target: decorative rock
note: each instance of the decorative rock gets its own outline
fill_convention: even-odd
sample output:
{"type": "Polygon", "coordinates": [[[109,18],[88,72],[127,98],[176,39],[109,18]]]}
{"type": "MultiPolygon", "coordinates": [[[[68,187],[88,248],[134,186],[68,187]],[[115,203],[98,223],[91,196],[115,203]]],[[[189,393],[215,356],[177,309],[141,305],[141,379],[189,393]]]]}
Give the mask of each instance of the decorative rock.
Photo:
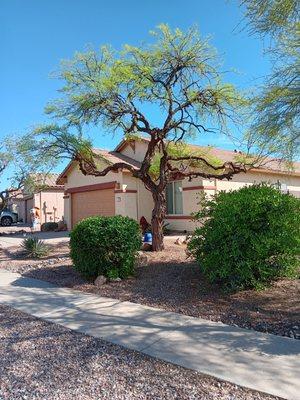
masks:
{"type": "Polygon", "coordinates": [[[184,242],[182,238],[178,237],[174,243],[174,244],[178,245],[182,245],[184,242]]]}
{"type": "Polygon", "coordinates": [[[152,251],[152,244],[148,243],[143,243],[142,247],[142,251],[152,251]]]}
{"type": "Polygon", "coordinates": [[[122,280],[122,279],[118,277],[116,278],[110,279],[111,282],[121,282],[122,280]]]}
{"type": "Polygon", "coordinates": [[[94,284],[96,287],[100,287],[101,286],[107,282],[107,278],[105,276],[101,275],[99,276],[98,276],[94,282],[94,284]]]}
{"type": "Polygon", "coordinates": [[[146,254],[143,253],[145,252],[139,251],[136,259],[135,266],[136,267],[141,267],[145,265],[147,265],[148,261],[148,258],[146,254]]]}

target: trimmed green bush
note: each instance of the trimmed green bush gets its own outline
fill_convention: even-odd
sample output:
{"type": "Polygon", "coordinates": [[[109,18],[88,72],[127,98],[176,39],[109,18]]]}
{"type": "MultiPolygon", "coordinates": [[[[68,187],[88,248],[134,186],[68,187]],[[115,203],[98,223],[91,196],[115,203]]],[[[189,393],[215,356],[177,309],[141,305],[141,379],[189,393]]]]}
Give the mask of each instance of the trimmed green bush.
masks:
{"type": "Polygon", "coordinates": [[[75,269],[86,279],[93,280],[99,275],[103,275],[109,278],[126,278],[134,273],[134,265],[138,250],[141,248],[141,234],[139,224],[134,220],[127,217],[120,216],[106,217],[96,216],[98,217],[90,217],[77,223],[70,235],[71,258],[75,269]]]}
{"type": "Polygon", "coordinates": [[[296,277],[299,270],[300,238],[300,200],[290,195],[282,193],[278,190],[265,184],[260,184],[242,188],[236,191],[218,193],[212,200],[205,200],[202,209],[196,216],[196,220],[202,221],[202,226],[196,229],[188,247],[189,252],[195,257],[202,271],[211,283],[217,283],[226,290],[234,291],[243,289],[262,288],[272,281],[282,277],[296,277]]]}
{"type": "Polygon", "coordinates": [[[28,257],[37,258],[41,258],[49,254],[49,247],[41,240],[35,237],[29,237],[25,239],[24,239],[21,245],[25,253],[28,257]]]}
{"type": "Polygon", "coordinates": [[[58,229],[58,223],[54,222],[46,222],[41,225],[41,231],[46,232],[50,231],[54,231],[58,229]]]}

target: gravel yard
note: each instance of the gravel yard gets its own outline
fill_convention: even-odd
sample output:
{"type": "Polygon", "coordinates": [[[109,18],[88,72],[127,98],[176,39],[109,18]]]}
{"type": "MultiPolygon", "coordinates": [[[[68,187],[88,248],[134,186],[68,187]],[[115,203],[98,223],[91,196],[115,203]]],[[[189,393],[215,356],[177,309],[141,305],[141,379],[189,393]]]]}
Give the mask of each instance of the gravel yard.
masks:
{"type": "Polygon", "coordinates": [[[300,339],[300,280],[282,280],[277,282],[271,287],[263,291],[246,291],[230,295],[225,295],[221,293],[218,287],[213,287],[206,283],[199,270],[198,266],[186,259],[185,247],[176,245],[169,241],[164,252],[156,253],[145,253],[149,259],[147,265],[138,267],[136,277],[120,282],[111,282],[97,288],[92,284],[85,281],[73,270],[68,254],[68,248],[66,244],[56,246],[49,258],[42,261],[26,260],[18,257],[17,249],[13,249],[0,251],[0,266],[27,276],[44,280],[68,287],[105,296],[148,305],[197,317],[208,319],[259,331],[300,339]]]}
{"type": "Polygon", "coordinates": [[[68,400],[107,399],[111,400],[118,399],[123,400],[130,399],[157,399],[238,400],[273,400],[278,398],[239,387],[235,385],[212,378],[141,354],[67,329],[35,318],[0,304],[0,400],[7,400],[61,399],[68,400]]]}

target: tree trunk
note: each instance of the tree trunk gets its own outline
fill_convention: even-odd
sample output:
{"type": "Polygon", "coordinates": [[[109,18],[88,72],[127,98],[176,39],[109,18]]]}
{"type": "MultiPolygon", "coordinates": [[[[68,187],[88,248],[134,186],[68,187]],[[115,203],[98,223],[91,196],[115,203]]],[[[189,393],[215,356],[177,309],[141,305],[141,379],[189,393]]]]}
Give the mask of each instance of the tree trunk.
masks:
{"type": "Polygon", "coordinates": [[[164,249],[164,243],[163,224],[166,213],[166,198],[165,191],[161,192],[156,191],[152,193],[152,195],[154,202],[154,207],[152,213],[151,226],[152,224],[152,245],[153,251],[160,251],[164,249]]]}

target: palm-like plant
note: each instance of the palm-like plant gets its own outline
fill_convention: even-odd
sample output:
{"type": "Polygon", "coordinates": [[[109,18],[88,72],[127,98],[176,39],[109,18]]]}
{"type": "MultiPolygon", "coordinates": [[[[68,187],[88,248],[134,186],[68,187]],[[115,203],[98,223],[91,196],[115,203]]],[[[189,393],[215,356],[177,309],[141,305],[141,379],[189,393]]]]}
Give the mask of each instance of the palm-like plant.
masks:
{"type": "Polygon", "coordinates": [[[31,237],[24,239],[21,245],[21,246],[28,257],[37,258],[41,258],[45,256],[49,253],[49,247],[41,240],[35,237],[31,237]]]}

